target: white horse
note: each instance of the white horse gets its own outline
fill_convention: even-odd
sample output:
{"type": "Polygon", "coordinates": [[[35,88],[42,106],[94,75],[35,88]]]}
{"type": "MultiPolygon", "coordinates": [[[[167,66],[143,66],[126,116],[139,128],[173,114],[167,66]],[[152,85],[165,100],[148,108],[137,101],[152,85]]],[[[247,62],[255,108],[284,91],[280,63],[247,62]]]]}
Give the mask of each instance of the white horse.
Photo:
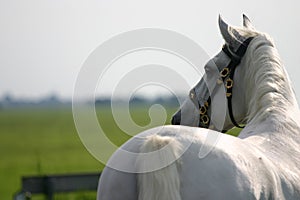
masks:
{"type": "Polygon", "coordinates": [[[173,118],[172,123],[188,126],[165,126],[148,130],[136,136],[123,145],[111,158],[109,166],[127,166],[129,170],[120,171],[107,166],[102,173],[98,188],[98,200],[131,200],[160,199],[164,200],[221,199],[300,199],[300,127],[297,102],[287,74],[281,62],[273,42],[268,35],[256,31],[246,16],[244,16],[244,28],[235,28],[228,26],[220,17],[219,24],[221,33],[226,43],[222,51],[207,63],[204,77],[191,92],[190,96],[173,118]],[[211,130],[191,126],[207,127],[211,129],[220,130],[232,128],[236,124],[247,124],[238,137],[234,137],[211,130]],[[137,153],[136,157],[124,157],[124,150],[137,153]],[[211,135],[217,136],[215,142],[206,142],[211,135]],[[209,149],[205,155],[201,156],[203,148],[209,149]],[[225,114],[221,114],[224,109],[224,100],[229,102],[225,106],[225,114]],[[226,87],[224,91],[223,80],[226,87]]]}

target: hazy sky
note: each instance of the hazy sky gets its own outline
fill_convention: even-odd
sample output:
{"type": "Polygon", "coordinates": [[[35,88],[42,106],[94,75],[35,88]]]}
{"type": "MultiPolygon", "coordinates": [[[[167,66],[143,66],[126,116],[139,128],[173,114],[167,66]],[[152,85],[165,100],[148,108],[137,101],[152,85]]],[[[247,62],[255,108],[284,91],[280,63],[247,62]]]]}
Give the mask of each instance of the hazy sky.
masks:
{"type": "Polygon", "coordinates": [[[92,51],[103,42],[117,34],[139,28],[150,27],[173,30],[189,37],[203,47],[208,54],[212,56],[219,51],[223,42],[218,30],[217,21],[220,12],[226,21],[234,25],[241,25],[242,13],[247,14],[257,29],[269,33],[274,39],[279,51],[293,82],[298,99],[300,99],[300,58],[299,54],[300,12],[300,4],[298,0],[274,1],[266,1],[256,0],[243,2],[230,0],[222,1],[203,1],[199,0],[189,1],[159,0],[144,1],[140,0],[131,1],[119,0],[101,0],[95,1],[73,0],[0,0],[0,97],[9,94],[18,98],[36,98],[46,96],[50,94],[56,94],[61,98],[71,98],[76,77],[83,63],[92,51]]]}

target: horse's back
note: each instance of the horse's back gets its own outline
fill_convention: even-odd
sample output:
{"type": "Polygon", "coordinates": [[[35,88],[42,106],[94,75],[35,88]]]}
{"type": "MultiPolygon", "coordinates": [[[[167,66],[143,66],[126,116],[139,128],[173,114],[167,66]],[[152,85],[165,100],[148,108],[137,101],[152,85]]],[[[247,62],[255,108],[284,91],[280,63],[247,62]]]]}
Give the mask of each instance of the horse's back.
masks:
{"type": "MultiPolygon", "coordinates": [[[[276,183],[276,176],[271,165],[265,157],[252,145],[240,139],[225,135],[221,135],[216,139],[215,143],[207,143],[208,129],[203,129],[179,126],[167,126],[148,130],[131,139],[122,146],[123,150],[127,150],[138,154],[149,136],[156,135],[171,137],[181,144],[182,149],[182,153],[176,162],[181,163],[178,172],[180,179],[180,194],[182,199],[246,199],[268,199],[273,193],[272,188],[272,184],[276,183]],[[210,153],[203,157],[199,157],[200,148],[204,146],[210,147],[210,153]]],[[[138,176],[135,172],[139,172],[137,166],[137,159],[132,158],[122,158],[122,166],[131,167],[131,172],[122,172],[108,167],[104,170],[99,184],[98,193],[98,199],[104,200],[109,199],[126,199],[131,200],[138,199],[138,188],[143,187],[137,184],[138,176]]],[[[117,150],[111,160],[119,160],[122,151],[117,150]]],[[[143,165],[149,166],[156,164],[146,159],[143,165]]],[[[166,180],[169,177],[159,177],[166,180]]],[[[275,190],[278,185],[273,185],[275,190]]]]}
{"type": "Polygon", "coordinates": [[[262,153],[253,146],[242,140],[226,135],[222,135],[219,139],[212,151],[203,158],[199,157],[199,152],[202,145],[206,145],[200,141],[193,143],[182,157],[181,184],[181,194],[184,198],[182,199],[228,199],[269,199],[273,197],[276,189],[280,186],[277,183],[278,177],[275,172],[274,167],[263,155],[262,153]]]}

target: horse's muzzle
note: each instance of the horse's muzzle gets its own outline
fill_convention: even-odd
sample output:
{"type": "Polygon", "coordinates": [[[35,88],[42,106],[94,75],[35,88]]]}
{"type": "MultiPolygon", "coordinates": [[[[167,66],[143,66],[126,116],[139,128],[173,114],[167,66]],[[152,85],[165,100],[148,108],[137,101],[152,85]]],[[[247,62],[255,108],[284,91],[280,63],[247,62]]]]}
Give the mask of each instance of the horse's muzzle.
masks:
{"type": "Polygon", "coordinates": [[[172,117],[171,122],[172,125],[180,125],[181,119],[181,111],[180,110],[172,117]]]}

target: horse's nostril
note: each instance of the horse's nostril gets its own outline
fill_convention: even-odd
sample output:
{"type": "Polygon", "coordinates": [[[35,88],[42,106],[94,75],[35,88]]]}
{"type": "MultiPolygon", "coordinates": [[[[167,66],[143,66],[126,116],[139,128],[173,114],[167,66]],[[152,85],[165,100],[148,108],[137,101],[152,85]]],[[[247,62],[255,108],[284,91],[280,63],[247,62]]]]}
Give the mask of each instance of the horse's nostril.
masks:
{"type": "Polygon", "coordinates": [[[173,116],[171,120],[171,124],[174,125],[175,125],[175,116],[173,116]]]}
{"type": "Polygon", "coordinates": [[[171,122],[172,125],[180,125],[181,120],[181,116],[180,112],[176,114],[172,117],[171,122]]]}

